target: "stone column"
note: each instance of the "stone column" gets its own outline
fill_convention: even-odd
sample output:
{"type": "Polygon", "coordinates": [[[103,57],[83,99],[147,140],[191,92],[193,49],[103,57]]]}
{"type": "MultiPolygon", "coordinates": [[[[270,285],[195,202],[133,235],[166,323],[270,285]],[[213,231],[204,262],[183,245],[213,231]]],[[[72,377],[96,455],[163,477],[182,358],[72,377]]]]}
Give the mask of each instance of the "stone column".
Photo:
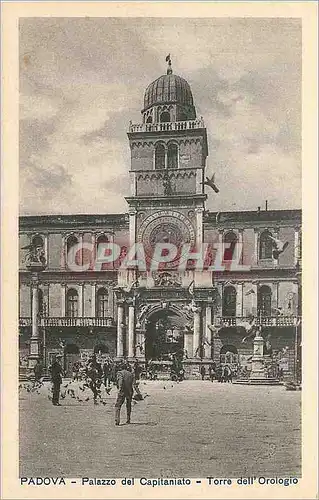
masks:
{"type": "Polygon", "coordinates": [[[32,330],[30,342],[29,363],[29,368],[33,368],[36,362],[40,357],[40,341],[39,337],[38,316],[39,311],[38,292],[38,278],[37,273],[32,273],[31,279],[32,299],[32,330]]]}
{"type": "Polygon", "coordinates": [[[136,210],[134,209],[130,209],[129,212],[129,232],[130,246],[131,246],[135,243],[136,229],[136,210]]]}
{"type": "Polygon", "coordinates": [[[254,228],[254,250],[253,261],[253,265],[257,265],[258,263],[258,248],[259,230],[256,228],[254,228]]]}
{"type": "Polygon", "coordinates": [[[117,357],[123,357],[124,352],[123,351],[123,345],[124,327],[125,329],[124,320],[124,305],[123,301],[118,303],[117,314],[117,357]]]}
{"type": "Polygon", "coordinates": [[[65,317],[66,315],[66,285],[65,283],[61,283],[61,317],[65,317]]]}
{"type": "Polygon", "coordinates": [[[294,264],[297,265],[299,260],[300,252],[300,229],[299,227],[295,227],[294,230],[294,264]]]}
{"type": "Polygon", "coordinates": [[[84,284],[82,283],[80,284],[79,285],[79,297],[78,295],[79,302],[78,315],[79,317],[83,317],[83,292],[84,284]]]}
{"type": "Polygon", "coordinates": [[[236,285],[237,292],[236,297],[236,316],[238,317],[242,317],[243,313],[243,286],[241,283],[236,285]]]}
{"type": "Polygon", "coordinates": [[[96,306],[96,283],[93,283],[91,289],[92,296],[91,297],[91,316],[94,317],[97,315],[96,306]]]}
{"type": "Polygon", "coordinates": [[[196,208],[195,213],[196,211],[196,238],[197,246],[197,250],[198,252],[201,247],[203,242],[203,211],[204,209],[200,207],[201,208],[196,208]]]}
{"type": "Polygon", "coordinates": [[[194,323],[193,344],[193,357],[199,357],[200,351],[199,353],[200,341],[200,319],[201,321],[200,314],[200,308],[198,307],[197,306],[194,312],[194,323]]]}
{"type": "Polygon", "coordinates": [[[238,244],[236,245],[237,257],[237,261],[238,265],[243,264],[243,256],[244,258],[243,251],[243,229],[239,229],[238,232],[238,244]]]}
{"type": "Polygon", "coordinates": [[[135,308],[133,303],[129,304],[128,321],[128,358],[133,358],[134,356],[134,343],[135,323],[135,308]]]}
{"type": "Polygon", "coordinates": [[[207,358],[211,359],[212,351],[212,345],[211,347],[212,341],[212,333],[209,327],[211,325],[212,321],[212,310],[210,305],[206,305],[205,316],[205,338],[206,342],[204,346],[204,354],[205,358],[207,358]]]}

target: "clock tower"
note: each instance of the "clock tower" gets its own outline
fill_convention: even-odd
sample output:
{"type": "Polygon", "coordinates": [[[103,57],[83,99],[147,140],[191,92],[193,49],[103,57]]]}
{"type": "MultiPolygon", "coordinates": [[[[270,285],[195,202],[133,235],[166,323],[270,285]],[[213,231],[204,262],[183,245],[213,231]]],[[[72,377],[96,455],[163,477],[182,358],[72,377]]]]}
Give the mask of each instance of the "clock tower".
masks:
{"type": "Polygon", "coordinates": [[[156,243],[170,242],[178,247],[187,243],[198,249],[203,241],[203,214],[206,197],[203,184],[206,162],[206,158],[208,154],[206,129],[202,117],[197,117],[191,90],[187,81],[173,73],[170,57],[168,63],[167,74],[160,76],[147,87],[144,96],[144,105],[142,111],[142,124],[130,124],[128,135],[131,154],[131,196],[126,198],[129,206],[130,232],[130,246],[135,242],[142,242],[147,258],[151,255],[156,243]]]}

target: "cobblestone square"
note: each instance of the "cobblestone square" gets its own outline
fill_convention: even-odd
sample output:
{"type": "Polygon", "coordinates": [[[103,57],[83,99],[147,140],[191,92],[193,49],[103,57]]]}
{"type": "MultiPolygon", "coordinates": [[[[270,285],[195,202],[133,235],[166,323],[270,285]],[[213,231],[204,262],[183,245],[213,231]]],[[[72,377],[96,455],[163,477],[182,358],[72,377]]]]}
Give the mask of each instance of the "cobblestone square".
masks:
{"type": "Polygon", "coordinates": [[[283,386],[271,387],[243,386],[205,381],[185,381],[181,383],[166,381],[145,381],[140,386],[145,399],[136,403],[133,408],[131,425],[125,425],[125,407],[122,408],[122,421],[119,427],[114,426],[114,408],[116,389],[112,389],[104,404],[93,406],[93,401],[81,402],[67,398],[61,401],[62,407],[54,407],[48,399],[48,387],[43,387],[39,394],[22,391],[20,401],[20,476],[31,476],[97,477],[104,478],[129,477],[230,477],[251,476],[282,477],[297,476],[301,474],[301,392],[287,392],[283,386]]]}

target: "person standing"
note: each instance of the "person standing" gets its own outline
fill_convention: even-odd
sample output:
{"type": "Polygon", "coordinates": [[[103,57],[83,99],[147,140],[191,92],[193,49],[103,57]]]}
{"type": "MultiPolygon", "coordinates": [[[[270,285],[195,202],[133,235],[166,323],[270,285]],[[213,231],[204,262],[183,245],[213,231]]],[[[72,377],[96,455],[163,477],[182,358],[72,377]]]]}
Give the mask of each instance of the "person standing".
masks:
{"type": "Polygon", "coordinates": [[[118,392],[117,399],[115,405],[115,425],[119,426],[120,422],[120,413],[122,405],[126,400],[126,404],[127,418],[126,423],[129,424],[131,417],[131,411],[133,392],[134,380],[134,376],[130,369],[129,365],[126,363],[121,363],[119,371],[117,373],[117,384],[118,392]]]}
{"type": "Polygon", "coordinates": [[[61,406],[59,402],[60,392],[60,387],[62,383],[62,377],[63,371],[61,363],[62,356],[60,355],[56,355],[54,359],[50,368],[51,379],[52,383],[52,404],[56,406],[61,406]]]}
{"type": "Polygon", "coordinates": [[[111,385],[112,373],[112,367],[109,360],[106,360],[104,364],[103,365],[103,371],[104,383],[105,387],[109,387],[111,385]]]}
{"type": "Polygon", "coordinates": [[[100,363],[97,362],[96,355],[94,354],[89,360],[87,367],[87,375],[89,379],[89,386],[93,393],[94,404],[96,405],[98,404],[97,399],[99,393],[99,389],[101,385],[102,372],[102,368],[100,363]]]}
{"type": "Polygon", "coordinates": [[[135,381],[138,381],[140,378],[140,374],[142,370],[138,360],[136,358],[134,365],[134,373],[135,381]]]}
{"type": "Polygon", "coordinates": [[[36,363],[34,367],[34,377],[35,375],[34,385],[35,385],[39,384],[42,376],[43,368],[41,362],[38,360],[36,360],[36,363]]]}
{"type": "Polygon", "coordinates": [[[201,379],[204,380],[205,378],[206,373],[205,366],[203,365],[201,365],[200,369],[201,379]]]}

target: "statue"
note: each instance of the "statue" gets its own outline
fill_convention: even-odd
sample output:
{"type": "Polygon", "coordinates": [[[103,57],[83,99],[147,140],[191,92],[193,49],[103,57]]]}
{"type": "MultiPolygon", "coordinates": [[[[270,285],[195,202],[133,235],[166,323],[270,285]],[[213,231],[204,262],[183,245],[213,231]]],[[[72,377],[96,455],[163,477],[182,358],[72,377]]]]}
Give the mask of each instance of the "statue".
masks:
{"type": "Polygon", "coordinates": [[[167,196],[169,196],[173,194],[173,189],[167,172],[166,171],[163,177],[164,195],[167,196]]]}
{"type": "Polygon", "coordinates": [[[27,265],[38,264],[44,266],[46,265],[46,261],[45,252],[43,246],[37,245],[36,245],[32,243],[31,244],[24,247],[21,249],[28,250],[25,260],[27,265]]]}

